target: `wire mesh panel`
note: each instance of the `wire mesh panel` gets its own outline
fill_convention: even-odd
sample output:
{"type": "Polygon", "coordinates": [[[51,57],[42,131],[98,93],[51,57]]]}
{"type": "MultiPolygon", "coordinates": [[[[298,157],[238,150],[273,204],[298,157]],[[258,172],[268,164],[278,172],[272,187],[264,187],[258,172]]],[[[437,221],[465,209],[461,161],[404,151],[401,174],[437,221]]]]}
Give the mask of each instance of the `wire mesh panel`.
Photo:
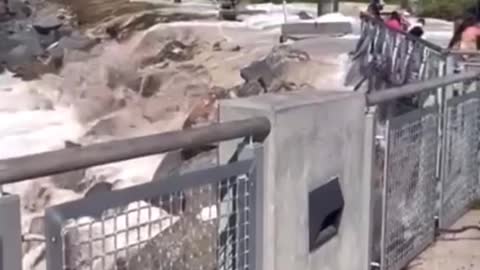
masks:
{"type": "Polygon", "coordinates": [[[478,173],[479,163],[477,159],[479,139],[479,119],[480,115],[479,96],[477,91],[472,93],[450,99],[447,103],[446,116],[446,126],[444,146],[444,157],[442,181],[442,185],[440,217],[440,226],[443,228],[448,228],[467,211],[471,203],[476,197],[476,191],[478,184],[478,173]]]}
{"type": "Polygon", "coordinates": [[[381,256],[382,270],[398,270],[402,268],[428,245],[434,240],[435,218],[435,199],[437,147],[437,117],[436,108],[416,110],[389,120],[387,132],[387,153],[385,165],[385,179],[383,195],[383,206],[381,256]]]}
{"type": "Polygon", "coordinates": [[[129,188],[90,196],[80,200],[52,207],[46,211],[47,253],[47,269],[52,270],[67,269],[71,270],[150,269],[192,269],[207,270],[254,269],[254,241],[250,241],[250,237],[254,237],[257,158],[179,176],[168,178],[163,181],[147,183],[129,188]]]}

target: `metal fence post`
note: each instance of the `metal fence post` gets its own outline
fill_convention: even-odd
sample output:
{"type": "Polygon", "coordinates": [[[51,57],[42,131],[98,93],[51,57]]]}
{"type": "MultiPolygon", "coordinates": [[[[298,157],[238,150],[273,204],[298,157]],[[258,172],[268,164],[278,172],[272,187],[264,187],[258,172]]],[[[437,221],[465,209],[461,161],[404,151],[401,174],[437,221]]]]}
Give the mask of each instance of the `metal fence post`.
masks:
{"type": "Polygon", "coordinates": [[[252,186],[251,188],[250,205],[251,213],[250,228],[252,229],[250,233],[249,246],[250,253],[249,254],[249,269],[254,270],[258,270],[262,269],[263,263],[263,219],[264,209],[263,205],[264,197],[263,189],[264,181],[264,172],[263,163],[264,159],[263,148],[259,143],[251,146],[254,153],[255,166],[251,177],[255,180],[251,182],[252,186]]]}
{"type": "Polygon", "coordinates": [[[385,264],[386,254],[385,255],[386,247],[386,229],[387,205],[388,183],[388,172],[389,156],[390,130],[389,125],[390,127],[390,120],[387,120],[385,130],[386,130],[385,135],[386,142],[385,146],[384,155],[383,181],[382,192],[382,206],[381,231],[380,256],[380,260],[381,270],[386,270],[385,264]]]}
{"type": "MultiPolygon", "coordinates": [[[[453,91],[449,91],[454,87],[449,85],[445,86],[441,89],[441,102],[439,108],[440,115],[439,116],[439,143],[438,172],[438,183],[437,190],[438,188],[437,216],[437,220],[441,221],[439,218],[443,216],[444,184],[447,171],[446,164],[447,166],[447,142],[448,138],[447,136],[448,112],[447,108],[448,100],[453,91]]],[[[446,56],[445,63],[443,69],[443,76],[453,73],[454,69],[452,56],[446,56]]],[[[442,226],[439,221],[438,226],[442,226]]]]}
{"type": "MultiPolygon", "coordinates": [[[[375,179],[373,176],[373,168],[378,164],[375,164],[376,159],[375,152],[376,121],[376,109],[378,109],[375,106],[367,108],[365,123],[364,151],[364,156],[363,160],[364,166],[363,175],[364,179],[370,179],[370,181],[374,181],[375,179]]],[[[374,220],[374,208],[375,210],[374,202],[376,201],[374,197],[376,193],[374,191],[375,187],[375,183],[372,183],[369,196],[368,206],[370,215],[369,219],[370,223],[368,235],[368,262],[372,263],[372,257],[373,242],[374,228],[376,220],[374,220]]],[[[366,267],[370,269],[370,266],[366,267]]]]}
{"type": "Polygon", "coordinates": [[[20,207],[20,198],[16,195],[5,194],[0,197],[0,270],[21,270],[22,268],[21,261],[22,263],[21,234],[20,207]]]}

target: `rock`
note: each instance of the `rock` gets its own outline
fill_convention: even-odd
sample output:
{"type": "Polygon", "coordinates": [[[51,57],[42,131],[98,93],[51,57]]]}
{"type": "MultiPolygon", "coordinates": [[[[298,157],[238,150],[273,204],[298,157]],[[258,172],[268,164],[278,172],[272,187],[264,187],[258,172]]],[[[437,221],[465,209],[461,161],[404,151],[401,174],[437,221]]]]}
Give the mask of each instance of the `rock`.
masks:
{"type": "Polygon", "coordinates": [[[38,61],[38,58],[44,56],[45,52],[37,35],[33,32],[21,32],[9,36],[1,43],[6,42],[2,47],[7,48],[13,45],[15,46],[5,54],[4,53],[1,60],[4,61],[7,69],[15,73],[25,79],[30,79],[35,78],[48,71],[48,67],[38,61]]]}
{"type": "MultiPolygon", "coordinates": [[[[51,176],[51,181],[56,188],[66,189],[78,192],[82,190],[82,180],[85,176],[85,169],[76,170],[64,173],[51,176]]],[[[81,147],[81,145],[70,141],[65,141],[65,148],[76,148],[81,147]]]]}
{"type": "Polygon", "coordinates": [[[215,42],[212,47],[213,51],[230,51],[234,52],[242,50],[240,49],[242,48],[238,45],[223,41],[218,41],[220,42],[215,42]]]}
{"type": "Polygon", "coordinates": [[[164,61],[169,60],[177,62],[181,62],[193,59],[195,45],[187,45],[178,41],[174,40],[165,44],[164,46],[155,56],[146,58],[142,62],[142,66],[147,66],[156,64],[164,61]]]}
{"type": "Polygon", "coordinates": [[[77,34],[75,35],[62,37],[58,42],[58,46],[64,49],[77,50],[88,50],[98,43],[98,40],[93,40],[81,35],[77,34]]]}
{"type": "Polygon", "coordinates": [[[155,73],[150,73],[143,76],[142,76],[140,85],[138,90],[140,93],[142,97],[146,97],[147,98],[153,96],[160,88],[162,84],[162,78],[161,74],[155,73]]]}
{"type": "Polygon", "coordinates": [[[32,32],[21,32],[23,33],[18,33],[8,36],[8,39],[12,41],[10,44],[18,44],[13,47],[14,48],[23,47],[28,55],[36,56],[40,56],[44,54],[45,52],[40,41],[40,40],[36,34],[32,32]]]}
{"type": "Polygon", "coordinates": [[[201,122],[212,120],[211,116],[215,113],[216,107],[216,95],[209,95],[208,97],[204,97],[199,100],[199,102],[193,104],[192,108],[184,124],[183,129],[191,128],[201,122]]]}
{"type": "Polygon", "coordinates": [[[212,45],[212,49],[215,51],[221,51],[222,49],[221,42],[216,42],[212,45]]]}
{"type": "Polygon", "coordinates": [[[193,268],[207,270],[216,270],[217,256],[218,226],[213,222],[204,222],[193,217],[188,216],[183,218],[151,240],[133,256],[127,259],[130,269],[165,269],[188,270],[193,268]]]}
{"type": "Polygon", "coordinates": [[[100,182],[95,184],[90,188],[88,190],[85,194],[84,197],[86,197],[101,193],[108,192],[113,190],[113,185],[112,183],[104,182],[100,182]]]}
{"type": "Polygon", "coordinates": [[[237,89],[235,89],[235,93],[237,97],[246,97],[254,95],[258,95],[262,93],[265,93],[265,89],[262,86],[258,81],[250,81],[243,84],[237,89]]]}
{"type": "Polygon", "coordinates": [[[301,20],[310,20],[314,18],[308,14],[308,13],[304,11],[301,11],[297,14],[298,16],[301,20]]]}
{"type": "Polygon", "coordinates": [[[6,33],[1,33],[0,31],[0,40],[1,38],[2,42],[0,42],[0,58],[3,62],[5,59],[5,54],[9,53],[10,51],[21,44],[21,42],[11,38],[11,35],[6,33]]]}
{"type": "Polygon", "coordinates": [[[8,8],[10,13],[15,15],[15,19],[20,20],[28,18],[32,15],[32,8],[28,3],[28,1],[12,0],[8,0],[7,2],[8,8]]]}
{"type": "Polygon", "coordinates": [[[98,41],[88,39],[88,38],[81,36],[72,36],[70,37],[63,37],[57,42],[52,45],[47,49],[51,59],[54,69],[59,70],[63,66],[65,62],[72,62],[72,57],[78,57],[73,61],[85,60],[91,57],[89,53],[82,51],[87,51],[93,47],[98,41]],[[67,53],[69,58],[65,57],[67,53]],[[69,54],[68,52],[74,52],[69,54]],[[78,51],[80,53],[74,53],[78,51]]]}
{"type": "Polygon", "coordinates": [[[65,50],[63,53],[63,63],[78,62],[82,62],[87,61],[87,60],[92,58],[93,56],[88,52],[77,50],[65,50]]]}
{"type": "Polygon", "coordinates": [[[161,96],[159,97],[152,97],[144,100],[141,106],[142,110],[143,117],[147,119],[151,123],[171,118],[172,116],[180,111],[180,106],[175,99],[170,97],[161,96]]]}
{"type": "Polygon", "coordinates": [[[38,19],[33,23],[33,27],[39,34],[43,35],[47,35],[51,32],[59,29],[63,24],[63,22],[59,20],[56,16],[51,15],[49,16],[42,17],[38,19]]]}
{"type": "Polygon", "coordinates": [[[278,92],[284,90],[290,91],[294,89],[294,85],[290,83],[285,82],[283,78],[286,68],[284,67],[287,63],[298,62],[305,62],[310,60],[309,55],[305,52],[293,49],[288,46],[279,46],[281,47],[274,48],[271,53],[261,60],[255,61],[245,68],[241,69],[240,74],[245,81],[243,85],[235,89],[236,95],[240,97],[254,95],[262,93],[278,92]]]}
{"type": "Polygon", "coordinates": [[[98,121],[85,135],[86,136],[113,136],[115,132],[116,126],[115,120],[112,118],[109,118],[98,121]]]}

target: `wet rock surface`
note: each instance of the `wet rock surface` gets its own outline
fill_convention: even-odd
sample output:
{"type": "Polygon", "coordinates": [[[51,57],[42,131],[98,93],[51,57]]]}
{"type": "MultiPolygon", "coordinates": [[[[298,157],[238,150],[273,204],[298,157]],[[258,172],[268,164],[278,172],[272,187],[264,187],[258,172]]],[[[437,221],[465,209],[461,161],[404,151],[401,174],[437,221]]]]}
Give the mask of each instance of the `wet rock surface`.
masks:
{"type": "MultiPolygon", "coordinates": [[[[15,73],[21,78],[30,80],[37,78],[45,73],[56,72],[61,67],[62,61],[56,63],[50,58],[60,59],[64,56],[62,51],[51,51],[49,47],[54,46],[62,39],[61,45],[63,49],[71,50],[75,50],[79,49],[78,43],[63,41],[71,36],[72,21],[63,15],[60,8],[53,4],[46,5],[43,1],[24,2],[19,0],[9,0],[10,13],[4,16],[0,24],[0,37],[2,40],[2,45],[0,45],[0,61],[3,67],[15,73]]],[[[83,39],[89,39],[84,36],[83,39]]]]}

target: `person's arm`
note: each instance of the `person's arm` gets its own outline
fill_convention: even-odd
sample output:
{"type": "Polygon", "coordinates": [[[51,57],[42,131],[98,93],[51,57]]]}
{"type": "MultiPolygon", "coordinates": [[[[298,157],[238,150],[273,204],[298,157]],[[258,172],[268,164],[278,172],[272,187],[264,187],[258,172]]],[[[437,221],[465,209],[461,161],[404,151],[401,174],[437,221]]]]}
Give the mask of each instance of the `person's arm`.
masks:
{"type": "Polygon", "coordinates": [[[477,37],[478,39],[480,36],[480,26],[476,26],[475,29],[475,31],[476,29],[475,34],[477,37]]]}
{"type": "Polygon", "coordinates": [[[410,22],[403,16],[401,16],[401,24],[402,24],[405,31],[408,31],[410,27],[410,22]]]}

